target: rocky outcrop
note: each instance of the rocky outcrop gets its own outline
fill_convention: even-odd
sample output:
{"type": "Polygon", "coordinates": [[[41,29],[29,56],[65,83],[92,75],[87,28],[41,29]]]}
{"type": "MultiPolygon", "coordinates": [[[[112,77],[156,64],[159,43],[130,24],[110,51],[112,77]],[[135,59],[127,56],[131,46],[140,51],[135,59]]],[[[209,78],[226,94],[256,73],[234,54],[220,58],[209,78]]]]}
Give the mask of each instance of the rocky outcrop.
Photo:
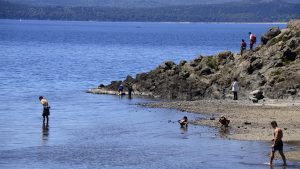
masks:
{"type": "Polygon", "coordinates": [[[267,44],[267,42],[281,33],[280,29],[278,28],[280,27],[273,27],[271,28],[270,28],[268,32],[264,34],[261,38],[261,42],[264,44],[267,44]]]}
{"type": "Polygon", "coordinates": [[[263,93],[261,90],[255,90],[251,92],[250,93],[249,99],[253,101],[255,103],[256,103],[260,100],[264,98],[263,93]]]}
{"type": "Polygon", "coordinates": [[[258,45],[254,51],[246,51],[243,56],[227,51],[211,56],[200,56],[190,62],[182,61],[178,64],[171,61],[167,61],[149,72],[145,73],[137,74],[135,78],[128,76],[123,82],[119,81],[114,81],[109,85],[104,87],[100,87],[101,89],[116,90],[118,86],[122,83],[125,87],[131,85],[136,94],[140,94],[149,95],[155,97],[173,99],[192,100],[208,98],[221,99],[228,97],[231,93],[231,85],[233,78],[238,78],[241,89],[239,93],[239,98],[249,98],[250,91],[258,90],[262,92],[263,96],[271,98],[299,97],[300,83],[300,20],[294,20],[289,22],[286,29],[280,30],[276,27],[272,28],[265,34],[261,38],[262,43],[258,45]]]}

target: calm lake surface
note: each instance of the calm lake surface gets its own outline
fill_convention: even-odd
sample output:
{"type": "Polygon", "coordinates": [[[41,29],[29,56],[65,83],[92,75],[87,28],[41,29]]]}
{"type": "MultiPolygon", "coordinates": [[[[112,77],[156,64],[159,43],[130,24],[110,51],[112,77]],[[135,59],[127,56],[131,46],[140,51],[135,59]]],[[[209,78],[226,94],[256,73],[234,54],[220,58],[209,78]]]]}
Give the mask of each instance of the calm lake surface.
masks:
{"type": "MultiPolygon", "coordinates": [[[[241,38],[248,40],[248,32],[252,31],[259,37],[272,26],[286,27],[284,24],[276,25],[272,24],[217,24],[195,23],[145,23],[36,21],[0,20],[0,168],[11,169],[50,169],[70,168],[74,169],[99,168],[129,168],[186,168],[270,168],[262,163],[268,162],[269,143],[263,142],[235,141],[222,139],[223,133],[217,129],[190,125],[187,131],[181,130],[175,121],[186,115],[190,119],[202,118],[200,115],[166,109],[151,109],[138,106],[137,103],[150,102],[154,100],[143,98],[137,98],[129,99],[125,97],[86,94],[85,90],[96,86],[102,83],[106,84],[113,80],[123,79],[127,76],[151,70],[166,60],[172,60],[178,63],[181,60],[190,60],[201,54],[210,55],[225,50],[238,51],[241,38]],[[51,106],[50,124],[48,128],[42,126],[42,107],[37,99],[40,94],[48,99],[51,106]]],[[[297,168],[299,163],[292,163],[291,168],[297,168]]],[[[275,164],[280,165],[282,161],[275,161],[275,164]]]]}

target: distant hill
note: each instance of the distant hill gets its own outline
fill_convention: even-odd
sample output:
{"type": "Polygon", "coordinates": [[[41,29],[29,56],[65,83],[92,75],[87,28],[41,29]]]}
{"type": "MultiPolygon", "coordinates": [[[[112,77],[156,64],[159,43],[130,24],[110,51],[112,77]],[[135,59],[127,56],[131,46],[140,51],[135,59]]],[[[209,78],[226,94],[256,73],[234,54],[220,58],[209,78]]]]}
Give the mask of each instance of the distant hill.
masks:
{"type": "MultiPolygon", "coordinates": [[[[236,3],[211,4],[189,5],[166,6],[149,8],[145,7],[134,7],[130,8],[91,6],[41,6],[18,4],[8,2],[0,0],[0,18],[5,19],[39,19],[62,20],[82,20],[105,21],[162,21],[185,22],[284,22],[291,19],[300,18],[300,4],[287,3],[280,0],[263,0],[258,3],[234,2],[236,3]]],[[[195,0],[190,0],[189,2],[197,1],[195,0]]],[[[178,0],[172,0],[175,2],[180,1],[178,0]]],[[[164,3],[168,1],[160,1],[164,3]]],[[[92,2],[95,0],[89,0],[92,2]]]]}
{"type": "MultiPolygon", "coordinates": [[[[232,3],[236,2],[253,3],[257,4],[258,3],[268,2],[275,1],[279,1],[277,0],[254,0],[256,1],[250,0],[196,0],[5,0],[5,1],[13,3],[32,5],[39,6],[80,6],[84,7],[88,6],[99,7],[111,7],[130,8],[147,7],[145,8],[154,7],[172,6],[191,5],[214,4],[218,4],[232,2],[232,3]]],[[[280,0],[284,2],[296,3],[300,3],[300,1],[298,0],[280,0]]]]}
{"type": "Polygon", "coordinates": [[[214,4],[232,2],[240,2],[244,0],[209,0],[211,1],[203,0],[150,0],[46,0],[48,1],[42,0],[5,0],[8,2],[14,3],[31,5],[48,6],[78,6],[111,7],[131,8],[144,7],[158,7],[169,6],[186,5],[190,5],[209,4],[214,4]]]}

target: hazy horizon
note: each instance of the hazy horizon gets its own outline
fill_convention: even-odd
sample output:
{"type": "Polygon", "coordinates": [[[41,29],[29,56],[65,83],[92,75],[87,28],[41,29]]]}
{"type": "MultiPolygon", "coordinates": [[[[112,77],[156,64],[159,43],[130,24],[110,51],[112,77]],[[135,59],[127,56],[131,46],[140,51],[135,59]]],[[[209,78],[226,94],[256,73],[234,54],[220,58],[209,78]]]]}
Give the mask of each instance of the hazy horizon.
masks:
{"type": "Polygon", "coordinates": [[[110,7],[157,7],[168,6],[187,5],[191,5],[212,4],[233,3],[237,2],[242,3],[249,3],[253,4],[258,3],[276,1],[280,1],[292,3],[300,3],[298,0],[258,0],[254,2],[251,0],[209,0],[211,1],[203,0],[187,0],[183,1],[179,0],[46,0],[48,1],[40,0],[0,0],[1,1],[5,1],[13,3],[24,4],[42,6],[49,6],[47,5],[56,6],[89,6],[110,7]]]}

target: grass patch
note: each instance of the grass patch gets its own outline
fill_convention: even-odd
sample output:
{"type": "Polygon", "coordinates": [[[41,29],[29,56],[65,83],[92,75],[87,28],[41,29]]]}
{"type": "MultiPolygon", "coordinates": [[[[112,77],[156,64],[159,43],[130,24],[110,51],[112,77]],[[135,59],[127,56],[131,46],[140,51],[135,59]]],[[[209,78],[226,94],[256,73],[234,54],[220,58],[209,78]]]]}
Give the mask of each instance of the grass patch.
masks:
{"type": "Polygon", "coordinates": [[[207,59],[207,65],[211,68],[217,70],[218,70],[218,62],[216,57],[212,56],[208,56],[207,59]]]}
{"type": "Polygon", "coordinates": [[[285,65],[289,65],[292,61],[285,58],[282,58],[283,64],[285,65]]]}
{"type": "Polygon", "coordinates": [[[271,76],[278,76],[282,74],[282,70],[278,69],[276,70],[275,70],[271,72],[271,76]]]}
{"type": "Polygon", "coordinates": [[[290,39],[288,36],[282,36],[282,38],[281,38],[284,43],[290,39]]]}
{"type": "Polygon", "coordinates": [[[300,30],[296,32],[296,37],[300,37],[300,30]]]}
{"type": "Polygon", "coordinates": [[[281,41],[280,38],[274,38],[272,39],[271,40],[271,41],[269,45],[270,46],[272,46],[276,44],[281,41]]]}
{"type": "Polygon", "coordinates": [[[276,44],[280,42],[281,41],[285,43],[286,42],[290,39],[286,34],[285,34],[281,36],[276,38],[271,39],[271,41],[269,45],[271,46],[276,44]]]}

